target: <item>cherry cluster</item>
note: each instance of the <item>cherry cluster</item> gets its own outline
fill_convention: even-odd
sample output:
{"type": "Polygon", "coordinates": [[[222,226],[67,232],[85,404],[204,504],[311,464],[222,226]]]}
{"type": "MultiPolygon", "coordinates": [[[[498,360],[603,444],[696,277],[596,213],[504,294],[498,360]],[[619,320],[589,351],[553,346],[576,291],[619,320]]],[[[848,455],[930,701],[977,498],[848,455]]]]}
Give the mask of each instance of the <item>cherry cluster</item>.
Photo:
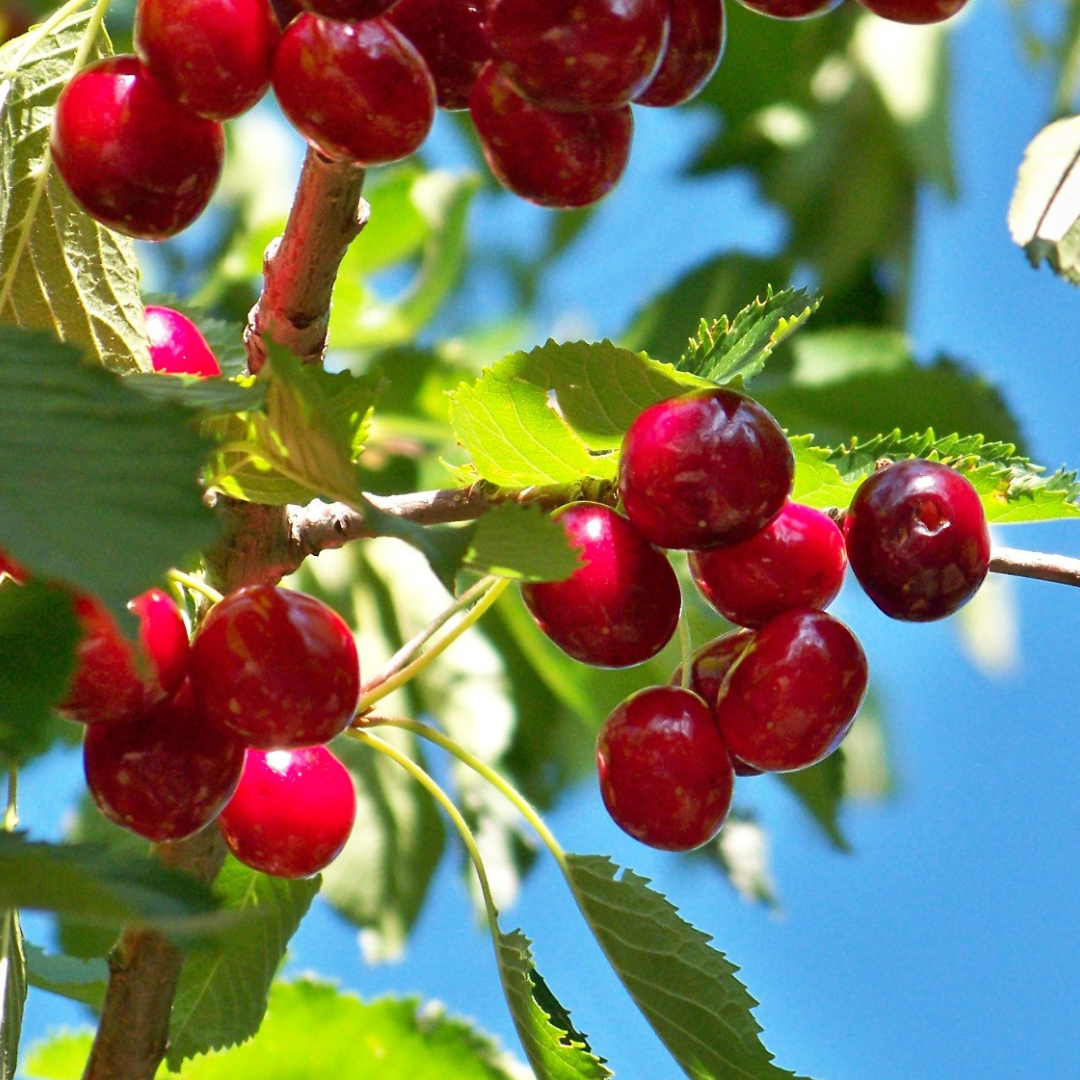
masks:
{"type": "Polygon", "coordinates": [[[617,825],[649,845],[670,850],[692,849],[715,837],[730,809],[735,776],[803,769],[829,756],[849,730],[867,689],[867,659],[852,630],[824,610],[839,593],[848,566],[879,609],[896,618],[921,622],[950,615],[974,595],[989,570],[990,540],[979,495],[961,474],[938,462],[914,459],[885,464],[862,483],[839,527],[832,516],[790,500],[794,471],[793,451],[777,421],[757,402],[729,388],[716,388],[664,401],[640,413],[626,434],[620,456],[619,493],[625,516],[603,504],[580,501],[555,511],[570,541],[582,554],[583,565],[565,581],[523,585],[523,600],[543,631],[571,657],[605,668],[631,666],[655,656],[672,638],[681,616],[681,586],[664,549],[687,549],[690,577],[706,600],[736,628],[694,652],[688,671],[677,670],[671,685],[646,687],[619,705],[600,728],[597,751],[602,798],[617,825]]]}

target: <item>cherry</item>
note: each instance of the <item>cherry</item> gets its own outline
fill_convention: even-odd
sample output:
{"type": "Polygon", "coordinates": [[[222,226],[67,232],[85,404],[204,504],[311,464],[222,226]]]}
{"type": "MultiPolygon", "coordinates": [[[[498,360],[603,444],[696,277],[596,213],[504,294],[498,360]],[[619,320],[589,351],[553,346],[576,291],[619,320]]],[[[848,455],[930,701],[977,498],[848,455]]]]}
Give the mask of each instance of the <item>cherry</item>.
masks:
{"type": "Polygon", "coordinates": [[[751,643],[732,666],[721,687],[716,710],[720,729],[731,753],[749,766],[765,771],[789,771],[804,768],[823,759],[834,750],[850,727],[867,689],[867,659],[856,637],[847,626],[824,612],[809,609],[784,612],[755,632],[751,643]]]}
{"type": "Polygon", "coordinates": [[[327,18],[342,21],[357,22],[374,18],[383,14],[394,4],[395,0],[301,0],[301,6],[311,12],[327,18]]]}
{"type": "Polygon", "coordinates": [[[723,0],[679,0],[671,5],[668,41],[658,69],[646,87],[634,99],[636,103],[658,107],[668,107],[688,102],[703,88],[719,65],[725,47],[725,25],[723,0]]]}
{"type": "Polygon", "coordinates": [[[582,501],[562,508],[555,514],[572,545],[580,550],[584,564],[564,581],[522,584],[523,601],[547,636],[572,657],[587,664],[606,667],[625,667],[643,662],[660,652],[677,629],[681,606],[679,581],[667,557],[643,540],[624,517],[605,505],[582,501]]]}
{"type": "Polygon", "coordinates": [[[698,695],[678,687],[662,686],[642,689],[621,703],[604,722],[598,736],[597,751],[601,796],[615,823],[630,835],[652,847],[676,851],[690,850],[706,843],[716,835],[728,814],[733,793],[734,775],[729,755],[711,710],[698,695]]]}
{"type": "Polygon", "coordinates": [[[216,358],[196,324],[179,312],[166,307],[147,306],[145,310],[150,356],[154,370],[161,373],[198,375],[206,377],[220,375],[221,371],[216,358]]]}
{"type": "Polygon", "coordinates": [[[842,0],[741,0],[744,6],[759,13],[781,20],[797,20],[814,17],[825,14],[839,7],[842,0]]]}
{"type": "Polygon", "coordinates": [[[0,576],[6,575],[21,584],[26,578],[26,572],[4,552],[0,550],[0,576]]]}
{"type": "Polygon", "coordinates": [[[273,61],[272,85],[285,116],[315,149],[327,157],[366,166],[385,164],[405,158],[419,148],[433,123],[435,108],[434,82],[419,53],[408,40],[385,19],[375,18],[356,23],[339,22],[304,12],[284,32],[273,61]]]}
{"type": "Polygon", "coordinates": [[[239,785],[217,821],[232,855],[249,867],[278,877],[293,878],[309,876],[323,869],[341,852],[352,830],[356,812],[356,795],[347,769],[323,745],[289,750],[248,750],[239,785]]]}
{"type": "Polygon", "coordinates": [[[135,56],[121,55],[102,59],[80,70],[63,89],[56,104],[51,138],[52,160],[76,202],[96,220],[124,234],[147,240],[162,240],[189,226],[205,208],[217,184],[224,161],[224,135],[220,123],[196,116],[167,95],[135,56]]]}
{"type": "Polygon", "coordinates": [[[863,7],[881,17],[896,22],[912,24],[928,24],[944,21],[957,14],[965,5],[968,0],[859,0],[863,7]]]}
{"type": "Polygon", "coordinates": [[[884,613],[896,619],[922,622],[946,617],[960,608],[975,594],[989,571],[990,539],[983,506],[976,490],[963,475],[940,463],[917,458],[893,463],[869,476],[858,488],[845,518],[844,532],[851,569],[867,594],[884,613]]]}
{"type": "Polygon", "coordinates": [[[244,742],[204,720],[194,706],[190,688],[185,684],[175,697],[128,721],[109,724],[95,724],[88,727],[83,748],[84,770],[91,795],[104,816],[152,842],[178,841],[199,831],[217,816],[238,784],[244,760],[244,742]]]}
{"type": "Polygon", "coordinates": [[[689,560],[691,576],[707,600],[731,623],[758,628],[785,610],[805,607],[823,609],[840,593],[847,563],[843,534],[827,514],[790,501],[762,531],[738,544],[691,553],[689,560]]]}
{"type": "Polygon", "coordinates": [[[488,39],[501,71],[521,95],[533,103],[557,110],[593,110],[626,104],[646,87],[658,67],[667,36],[669,4],[664,0],[489,0],[487,12],[488,39]]]}
{"type": "Polygon", "coordinates": [[[447,110],[460,110],[468,108],[470,90],[481,67],[490,56],[484,19],[485,7],[482,0],[398,0],[385,16],[416,48],[424,60],[434,80],[438,106],[447,110]]]}
{"type": "Polygon", "coordinates": [[[73,604],[82,629],[82,636],[76,650],[76,669],[66,696],[57,709],[66,718],[88,724],[100,722],[129,720],[177,692],[187,674],[190,651],[186,624],[180,611],[170,598],[159,589],[151,589],[130,602],[128,606],[139,619],[138,647],[127,639],[104,604],[90,594],[76,594],[73,604]]]}
{"type": "Polygon", "coordinates": [[[696,391],[652,405],[633,421],[623,441],[619,471],[619,492],[631,523],[649,541],[662,547],[698,549],[745,540],[757,533],[781,510],[791,490],[794,472],[794,456],[785,435],[771,414],[754,400],[729,388],[696,391]]]}
{"type": "Polygon", "coordinates": [[[629,106],[589,113],[560,112],[534,105],[523,99],[499,73],[495,64],[489,61],[478,74],[470,96],[470,113],[487,163],[500,184],[521,197],[545,207],[565,209],[593,204],[615,188],[628,162],[634,124],[629,106]]]}
{"type": "Polygon", "coordinates": [[[210,119],[223,120],[240,115],[254,105],[269,88],[271,62],[281,32],[268,0],[138,0],[135,13],[134,42],[135,52],[166,93],[189,110],[210,119]]]}
{"type": "Polygon", "coordinates": [[[355,640],[344,620],[320,600],[277,586],[255,585],[232,592],[210,610],[193,637],[190,676],[197,703],[207,719],[244,737],[250,745],[260,749],[284,749],[327,742],[351,723],[358,702],[360,678],[355,640]]]}

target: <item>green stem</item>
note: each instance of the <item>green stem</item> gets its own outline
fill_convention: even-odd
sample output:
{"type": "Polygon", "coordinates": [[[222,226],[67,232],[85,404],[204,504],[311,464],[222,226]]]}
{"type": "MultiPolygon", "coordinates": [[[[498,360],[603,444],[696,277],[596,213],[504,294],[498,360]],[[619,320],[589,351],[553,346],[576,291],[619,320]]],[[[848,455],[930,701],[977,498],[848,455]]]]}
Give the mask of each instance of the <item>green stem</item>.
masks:
{"type": "Polygon", "coordinates": [[[680,685],[682,689],[689,689],[692,681],[693,647],[689,623],[684,612],[679,622],[679,632],[681,656],[680,685]]]}
{"type": "Polygon", "coordinates": [[[175,582],[192,592],[198,593],[205,597],[212,603],[219,603],[223,598],[222,593],[215,589],[204,581],[183,571],[174,568],[169,570],[167,575],[171,581],[175,582]]]}
{"type": "Polygon", "coordinates": [[[423,654],[402,668],[371,691],[362,695],[358,708],[358,715],[366,713],[380,700],[406,684],[421,673],[447,648],[468,629],[477,622],[499,597],[509,583],[508,578],[494,578],[489,584],[485,593],[462,619],[446,633],[434,640],[423,654]]]}
{"type": "Polygon", "coordinates": [[[18,765],[12,762],[8,767],[8,788],[7,805],[0,827],[5,832],[13,832],[18,824],[17,804],[18,784],[18,765]]]}

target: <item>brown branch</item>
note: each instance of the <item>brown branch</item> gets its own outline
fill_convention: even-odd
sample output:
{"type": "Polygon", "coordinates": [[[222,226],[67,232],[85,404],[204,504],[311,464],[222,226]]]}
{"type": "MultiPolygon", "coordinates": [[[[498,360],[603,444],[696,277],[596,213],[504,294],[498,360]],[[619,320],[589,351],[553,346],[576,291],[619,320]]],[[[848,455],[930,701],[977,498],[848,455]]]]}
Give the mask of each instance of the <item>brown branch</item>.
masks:
{"type": "Polygon", "coordinates": [[[1019,576],[1061,584],[1076,586],[1080,586],[1080,560],[1063,556],[995,546],[991,551],[990,571],[1013,576],[1019,576]]]}

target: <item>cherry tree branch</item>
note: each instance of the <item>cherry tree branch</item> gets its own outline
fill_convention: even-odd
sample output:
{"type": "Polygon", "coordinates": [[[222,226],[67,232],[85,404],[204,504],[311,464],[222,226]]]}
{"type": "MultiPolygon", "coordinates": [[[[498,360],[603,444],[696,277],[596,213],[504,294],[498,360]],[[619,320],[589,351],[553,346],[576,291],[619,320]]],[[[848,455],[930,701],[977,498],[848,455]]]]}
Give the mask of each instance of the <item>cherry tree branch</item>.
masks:
{"type": "Polygon", "coordinates": [[[995,546],[991,551],[990,571],[997,573],[1080,587],[1080,560],[1059,555],[995,546]]]}

